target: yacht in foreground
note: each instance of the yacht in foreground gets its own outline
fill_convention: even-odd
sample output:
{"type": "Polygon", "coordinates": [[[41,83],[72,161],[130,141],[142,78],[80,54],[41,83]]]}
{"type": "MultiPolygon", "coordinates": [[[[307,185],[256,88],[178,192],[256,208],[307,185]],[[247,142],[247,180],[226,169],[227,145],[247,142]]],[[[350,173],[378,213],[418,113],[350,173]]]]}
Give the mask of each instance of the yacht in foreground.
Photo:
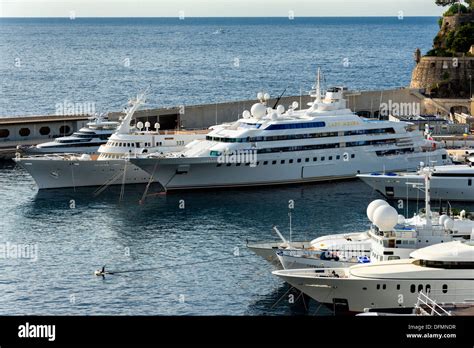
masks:
{"type": "Polygon", "coordinates": [[[379,170],[415,170],[420,162],[435,161],[439,164],[451,164],[446,151],[441,144],[425,138],[415,125],[404,122],[371,120],[360,117],[347,108],[342,88],[337,87],[328,89],[324,99],[320,96],[319,82],[315,98],[308,109],[298,110],[296,101],[287,111],[281,104],[275,109],[267,106],[264,98],[252,106],[251,111],[244,111],[242,118],[235,122],[213,129],[204,140],[197,140],[187,145],[184,150],[165,154],[158,153],[132,158],[131,162],[155,177],[166,190],[197,189],[302,183],[329,180],[355,178],[357,174],[373,172],[379,170]]]}
{"type": "Polygon", "coordinates": [[[347,268],[336,268],[292,270],[279,270],[272,273],[319,302],[343,312],[363,312],[367,309],[376,309],[380,311],[397,312],[411,312],[417,302],[418,292],[423,291],[438,303],[457,303],[474,301],[474,241],[454,241],[430,246],[411,253],[411,259],[396,260],[358,265],[347,268]]]}
{"type": "MultiPolygon", "coordinates": [[[[448,165],[434,167],[431,176],[431,197],[435,200],[464,201],[474,201],[474,168],[470,165],[448,165]]],[[[386,197],[394,199],[407,199],[416,200],[423,194],[420,189],[423,185],[424,178],[421,170],[415,173],[409,173],[405,172],[399,173],[381,173],[361,174],[356,176],[361,180],[386,197]]]]}
{"type": "Polygon", "coordinates": [[[31,146],[18,146],[18,150],[27,155],[66,153],[93,154],[97,153],[100,146],[106,143],[109,138],[117,129],[120,124],[119,122],[109,121],[101,115],[96,118],[91,118],[91,122],[87,122],[87,127],[83,127],[79,131],[75,132],[71,135],[57,138],[53,141],[43,143],[31,146]]]}
{"type": "Polygon", "coordinates": [[[58,154],[22,157],[18,157],[13,160],[26,170],[33,178],[40,189],[67,188],[87,186],[105,186],[119,184],[131,184],[148,183],[154,181],[149,174],[130,163],[128,159],[139,154],[159,151],[161,153],[180,150],[188,143],[196,139],[204,138],[207,131],[159,131],[159,124],[155,124],[155,130],[150,130],[150,125],[147,121],[143,130],[143,123],[138,122],[135,128],[131,126],[132,116],[139,106],[145,102],[145,95],[140,95],[135,99],[130,101],[126,115],[116,132],[110,137],[106,144],[101,146],[98,151],[99,155],[77,154],[58,154]]]}

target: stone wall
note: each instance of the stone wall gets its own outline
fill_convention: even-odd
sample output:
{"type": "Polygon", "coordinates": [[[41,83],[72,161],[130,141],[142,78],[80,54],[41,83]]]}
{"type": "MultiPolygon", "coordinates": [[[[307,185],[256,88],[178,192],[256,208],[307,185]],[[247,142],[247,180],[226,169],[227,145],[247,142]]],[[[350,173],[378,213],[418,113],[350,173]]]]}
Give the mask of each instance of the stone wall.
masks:
{"type": "Polygon", "coordinates": [[[416,66],[412,74],[412,78],[410,86],[412,88],[424,89],[427,94],[436,97],[448,98],[453,97],[469,98],[470,94],[472,79],[474,79],[474,57],[459,57],[454,58],[448,57],[422,57],[420,61],[416,66]]]}

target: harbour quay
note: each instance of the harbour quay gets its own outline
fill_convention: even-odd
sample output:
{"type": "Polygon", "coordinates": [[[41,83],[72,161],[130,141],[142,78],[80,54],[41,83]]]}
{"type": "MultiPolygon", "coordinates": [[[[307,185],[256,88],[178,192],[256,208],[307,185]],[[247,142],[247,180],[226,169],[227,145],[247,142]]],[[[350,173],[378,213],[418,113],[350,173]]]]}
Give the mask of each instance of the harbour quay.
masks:
{"type": "MultiPolygon", "coordinates": [[[[422,130],[428,123],[434,135],[441,134],[445,137],[455,137],[457,141],[451,144],[461,145],[465,141],[472,141],[470,134],[473,127],[474,99],[443,99],[431,98],[423,93],[422,89],[400,87],[395,89],[383,90],[361,91],[344,90],[344,96],[348,102],[348,107],[360,116],[370,118],[407,120],[419,124],[422,130]],[[436,116],[437,122],[431,118],[420,118],[419,114],[436,116]]],[[[69,135],[85,126],[92,115],[62,115],[12,116],[0,117],[0,159],[9,159],[15,156],[19,145],[35,145],[57,137],[69,135]]],[[[205,129],[216,124],[235,121],[241,116],[244,110],[248,110],[257,101],[253,99],[210,104],[190,105],[178,105],[174,107],[147,109],[137,111],[134,117],[137,122],[148,122],[151,126],[159,122],[161,130],[184,129],[188,130],[205,129]]],[[[311,96],[307,94],[290,96],[282,96],[279,101],[283,105],[290,105],[296,101],[301,108],[311,101],[311,96]]],[[[120,112],[110,112],[108,116],[110,121],[119,121],[125,113],[120,112]]],[[[275,96],[266,103],[271,106],[277,102],[275,96]]]]}

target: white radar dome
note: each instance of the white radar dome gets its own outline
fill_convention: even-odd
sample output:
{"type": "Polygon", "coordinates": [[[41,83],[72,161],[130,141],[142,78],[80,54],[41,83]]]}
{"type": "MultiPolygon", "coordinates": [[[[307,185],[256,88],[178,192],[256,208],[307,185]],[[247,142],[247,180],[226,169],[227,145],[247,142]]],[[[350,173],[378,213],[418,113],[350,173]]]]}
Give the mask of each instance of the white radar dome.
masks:
{"type": "Polygon", "coordinates": [[[278,105],[276,110],[278,110],[276,111],[280,114],[283,114],[285,111],[285,107],[282,105],[278,105]]]}
{"type": "Polygon", "coordinates": [[[258,119],[259,119],[265,116],[266,112],[266,106],[260,103],[255,103],[251,108],[251,112],[252,116],[258,119]]]}
{"type": "Polygon", "coordinates": [[[440,216],[439,219],[439,224],[443,226],[444,226],[444,224],[447,218],[448,219],[450,218],[446,215],[444,214],[440,216]]]}
{"type": "Polygon", "coordinates": [[[278,114],[275,112],[271,114],[271,119],[274,121],[278,119],[278,114]]]}
{"type": "Polygon", "coordinates": [[[146,121],[148,122],[145,122],[145,126],[146,128],[150,128],[151,125],[150,122],[146,121]]]}
{"type": "Polygon", "coordinates": [[[251,117],[251,115],[250,111],[246,110],[244,111],[243,112],[243,118],[246,118],[247,119],[251,117]]]}
{"type": "Polygon", "coordinates": [[[389,204],[385,201],[380,199],[376,200],[375,200],[370,203],[367,208],[367,215],[368,219],[372,222],[374,222],[373,217],[374,211],[379,207],[384,205],[388,205],[389,204]]]}
{"type": "Polygon", "coordinates": [[[143,123],[142,122],[138,122],[136,125],[137,128],[141,130],[143,127],[143,123]]]}
{"type": "Polygon", "coordinates": [[[382,205],[377,208],[373,214],[374,224],[382,231],[389,231],[393,229],[396,225],[398,221],[398,214],[397,210],[389,205],[382,205]]]}
{"type": "Polygon", "coordinates": [[[160,123],[156,123],[155,122],[154,127],[156,130],[160,129],[160,123]]]}
{"type": "Polygon", "coordinates": [[[299,103],[296,101],[295,100],[292,104],[292,108],[295,109],[297,109],[299,107],[299,103]]]}
{"type": "Polygon", "coordinates": [[[264,95],[263,94],[262,92],[258,92],[257,95],[257,99],[262,100],[264,95]]]}
{"type": "Polygon", "coordinates": [[[264,100],[268,101],[271,97],[269,93],[265,93],[263,97],[264,99],[264,100]]]}
{"type": "Polygon", "coordinates": [[[452,219],[448,217],[449,218],[444,221],[444,226],[446,230],[452,230],[454,227],[454,221],[452,219]]]}

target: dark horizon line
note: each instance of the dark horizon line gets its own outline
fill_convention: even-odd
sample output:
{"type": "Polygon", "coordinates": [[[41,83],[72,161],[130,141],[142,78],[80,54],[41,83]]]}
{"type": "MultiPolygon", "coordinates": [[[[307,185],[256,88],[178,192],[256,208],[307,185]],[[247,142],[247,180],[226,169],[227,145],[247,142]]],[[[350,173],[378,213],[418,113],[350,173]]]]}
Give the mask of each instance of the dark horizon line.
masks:
{"type": "MultiPolygon", "coordinates": [[[[182,20],[177,16],[166,16],[162,17],[150,16],[136,16],[130,17],[120,16],[116,17],[110,16],[105,17],[95,16],[87,17],[89,16],[75,16],[75,19],[129,19],[133,18],[140,19],[175,19],[182,20]]],[[[186,20],[187,18],[198,19],[234,19],[269,18],[276,18],[289,19],[288,16],[212,16],[208,17],[200,16],[185,16],[183,20],[186,20]]],[[[398,18],[397,15],[386,16],[382,15],[380,16],[296,16],[290,20],[295,20],[299,18],[398,18]]],[[[0,18],[1,19],[68,19],[71,17],[65,16],[41,17],[40,16],[36,17],[33,16],[29,17],[22,17],[4,16],[0,18]]],[[[442,16],[430,15],[424,15],[412,16],[404,15],[403,18],[425,18],[440,17],[442,16]]]]}

